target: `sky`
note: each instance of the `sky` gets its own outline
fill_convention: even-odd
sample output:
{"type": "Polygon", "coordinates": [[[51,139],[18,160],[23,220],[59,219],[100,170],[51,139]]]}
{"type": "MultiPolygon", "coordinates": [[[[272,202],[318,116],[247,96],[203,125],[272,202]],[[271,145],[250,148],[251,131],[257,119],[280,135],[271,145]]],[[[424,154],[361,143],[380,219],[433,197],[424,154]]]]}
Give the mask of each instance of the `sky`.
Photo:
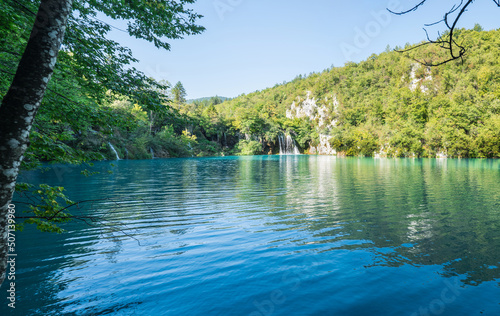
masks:
{"type": "MultiPolygon", "coordinates": [[[[234,97],[270,87],[291,80],[297,76],[321,71],[332,66],[342,66],[348,61],[358,62],[386,50],[388,45],[392,48],[410,43],[416,43],[425,39],[424,25],[441,20],[446,12],[460,1],[454,0],[429,1],[417,11],[399,17],[387,12],[386,7],[399,12],[409,8],[420,0],[257,0],[199,0],[189,8],[204,16],[198,23],[206,28],[205,32],[178,40],[170,40],[171,51],[157,49],[153,44],[129,37],[126,33],[116,30],[110,32],[109,37],[132,50],[134,56],[141,61],[133,66],[157,80],[167,80],[173,85],[178,81],[182,82],[189,99],[212,96],[234,97]]],[[[500,29],[500,8],[491,0],[480,0],[474,2],[458,26],[471,29],[478,22],[485,30],[500,29]]],[[[446,29],[444,24],[427,28],[432,38],[446,29]]],[[[126,28],[125,22],[106,19],[108,23],[119,28],[126,28]]]]}

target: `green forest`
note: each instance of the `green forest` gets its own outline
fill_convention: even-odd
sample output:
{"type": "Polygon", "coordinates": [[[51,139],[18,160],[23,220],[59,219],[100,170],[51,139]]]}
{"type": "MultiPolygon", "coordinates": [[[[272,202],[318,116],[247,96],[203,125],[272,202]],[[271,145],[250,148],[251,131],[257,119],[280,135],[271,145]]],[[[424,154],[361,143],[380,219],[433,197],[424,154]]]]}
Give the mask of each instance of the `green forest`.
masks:
{"type": "MultiPolygon", "coordinates": [[[[35,168],[44,162],[79,163],[83,161],[111,159],[136,159],[238,155],[278,154],[280,150],[280,137],[288,135],[301,153],[322,153],[319,146],[340,156],[500,158],[500,50],[500,31],[482,31],[480,27],[473,30],[458,30],[459,39],[470,49],[465,58],[432,68],[422,66],[406,54],[399,53],[390,48],[359,63],[348,63],[341,67],[331,67],[321,72],[298,76],[291,81],[232,99],[214,97],[186,102],[186,90],[179,81],[174,87],[168,82],[158,82],[124,66],[135,61],[128,50],[100,37],[99,45],[113,52],[113,57],[99,63],[98,51],[86,50],[75,43],[61,52],[57,66],[30,136],[30,145],[23,162],[24,169],[35,168]],[[89,59],[95,60],[95,65],[89,64],[89,59]],[[119,86],[112,80],[121,81],[119,86]]],[[[2,11],[4,49],[0,54],[2,69],[0,80],[1,97],[5,94],[12,78],[11,67],[17,63],[26,35],[16,12],[2,11]]],[[[434,46],[425,46],[414,52],[418,57],[437,58],[444,53],[434,46]]]]}
{"type": "Polygon", "coordinates": [[[256,139],[237,146],[240,152],[257,154],[267,153],[269,148],[276,152],[278,133],[290,133],[304,154],[310,152],[310,148],[318,145],[322,134],[338,155],[353,156],[421,157],[480,158],[500,158],[500,72],[499,59],[500,31],[459,30],[459,38],[470,49],[463,61],[457,60],[438,67],[427,68],[415,62],[412,57],[439,58],[443,52],[436,46],[425,46],[411,53],[416,56],[409,56],[391,50],[375,55],[360,63],[349,63],[342,67],[332,67],[321,72],[297,77],[292,81],[261,91],[242,96],[215,106],[219,121],[229,123],[230,131],[252,135],[256,139]],[[292,103],[295,110],[287,116],[287,111],[291,111],[292,103]],[[294,115],[297,108],[301,111],[300,115],[294,115]],[[311,107],[312,98],[316,105],[311,107]]]}

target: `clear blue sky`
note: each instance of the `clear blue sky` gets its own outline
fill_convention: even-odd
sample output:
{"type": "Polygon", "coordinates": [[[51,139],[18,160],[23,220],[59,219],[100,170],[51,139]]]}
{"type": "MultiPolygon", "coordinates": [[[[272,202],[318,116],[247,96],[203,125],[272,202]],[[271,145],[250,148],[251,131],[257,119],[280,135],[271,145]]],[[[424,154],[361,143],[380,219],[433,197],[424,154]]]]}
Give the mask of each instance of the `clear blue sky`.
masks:
{"type": "MultiPolygon", "coordinates": [[[[205,33],[168,42],[173,46],[170,51],[160,50],[147,42],[133,39],[123,32],[113,31],[109,36],[129,48],[140,61],[135,67],[158,80],[164,79],[174,84],[180,80],[183,84],[190,99],[216,95],[229,97],[264,89],[292,79],[297,75],[320,71],[331,66],[341,66],[348,61],[359,62],[372,54],[384,51],[389,44],[391,48],[425,40],[424,24],[438,21],[457,1],[447,0],[431,1],[416,12],[403,16],[388,15],[386,8],[406,9],[421,1],[395,0],[309,0],[200,0],[191,7],[198,13],[205,16],[198,23],[206,27],[205,33]]],[[[500,28],[500,9],[490,0],[479,0],[474,3],[461,22],[460,27],[472,28],[475,23],[480,23],[485,30],[500,28]]],[[[429,29],[431,35],[435,36],[439,30],[445,30],[444,24],[429,29]]],[[[110,21],[113,26],[124,27],[122,21],[110,21]]]]}

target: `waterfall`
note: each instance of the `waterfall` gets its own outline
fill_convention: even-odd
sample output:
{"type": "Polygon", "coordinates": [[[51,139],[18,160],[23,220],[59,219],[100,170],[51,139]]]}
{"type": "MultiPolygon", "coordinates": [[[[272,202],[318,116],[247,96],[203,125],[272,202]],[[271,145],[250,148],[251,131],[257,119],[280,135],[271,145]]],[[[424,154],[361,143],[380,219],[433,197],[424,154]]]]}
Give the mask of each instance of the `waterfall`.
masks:
{"type": "Polygon", "coordinates": [[[155,160],[154,152],[151,146],[150,148],[150,152],[153,160],[154,158],[155,160]]]}
{"type": "Polygon", "coordinates": [[[194,157],[193,152],[192,154],[193,148],[190,142],[189,141],[188,146],[189,148],[191,153],[191,157],[194,157]]]}
{"type": "Polygon", "coordinates": [[[126,148],[124,149],[125,153],[125,157],[123,158],[128,159],[128,157],[129,153],[127,149],[126,148]]]}
{"type": "Polygon", "coordinates": [[[300,152],[295,142],[290,135],[287,135],[287,153],[290,152],[291,154],[298,155],[300,154],[300,152]]]}
{"type": "Polygon", "coordinates": [[[282,140],[282,135],[278,135],[279,145],[279,155],[283,155],[283,151],[282,140]]]}
{"type": "Polygon", "coordinates": [[[121,160],[116,150],[110,142],[108,142],[108,146],[109,145],[111,149],[114,153],[116,157],[116,160],[121,160]]]}
{"type": "Polygon", "coordinates": [[[279,154],[282,155],[298,155],[301,153],[300,152],[292,137],[288,134],[287,133],[286,138],[283,134],[278,136],[279,144],[279,154]]]}

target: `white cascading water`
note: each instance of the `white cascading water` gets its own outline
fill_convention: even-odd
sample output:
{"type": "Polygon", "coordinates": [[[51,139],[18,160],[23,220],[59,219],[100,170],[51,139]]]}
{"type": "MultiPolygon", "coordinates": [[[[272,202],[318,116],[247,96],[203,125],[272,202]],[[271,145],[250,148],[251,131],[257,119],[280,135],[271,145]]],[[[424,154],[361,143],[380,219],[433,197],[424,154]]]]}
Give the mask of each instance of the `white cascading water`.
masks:
{"type": "Polygon", "coordinates": [[[155,158],[153,149],[150,147],[150,152],[153,160],[155,158]]]}
{"type": "Polygon", "coordinates": [[[109,145],[111,149],[114,153],[116,157],[116,160],[121,160],[116,150],[110,142],[108,142],[108,146],[109,145]]]}
{"type": "Polygon", "coordinates": [[[283,146],[281,145],[282,141],[281,143],[281,137],[283,136],[279,135],[278,136],[278,141],[280,145],[280,155],[283,155],[283,146]]]}
{"type": "Polygon", "coordinates": [[[286,135],[286,138],[283,134],[278,136],[279,144],[279,154],[282,155],[298,155],[301,153],[300,152],[293,139],[290,135],[286,135]]]}

